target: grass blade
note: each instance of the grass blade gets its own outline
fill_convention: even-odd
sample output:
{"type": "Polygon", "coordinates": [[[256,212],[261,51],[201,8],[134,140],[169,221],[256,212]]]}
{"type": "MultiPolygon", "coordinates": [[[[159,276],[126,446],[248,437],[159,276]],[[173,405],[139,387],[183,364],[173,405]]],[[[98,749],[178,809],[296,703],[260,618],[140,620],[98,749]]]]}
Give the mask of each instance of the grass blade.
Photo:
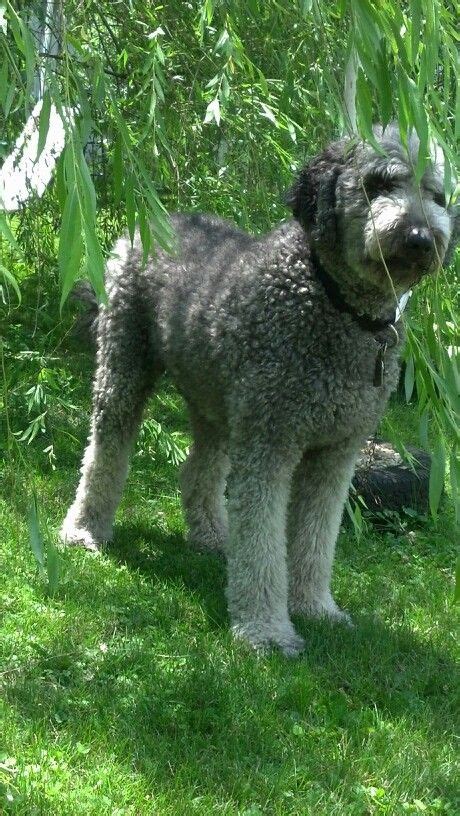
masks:
{"type": "Polygon", "coordinates": [[[52,598],[55,594],[59,586],[60,570],[60,563],[58,551],[50,539],[47,540],[47,550],[46,569],[48,581],[47,592],[52,598]]]}
{"type": "Polygon", "coordinates": [[[29,538],[30,546],[41,573],[44,574],[45,568],[44,541],[40,531],[39,525],[38,508],[37,497],[34,491],[28,516],[29,538]]]}

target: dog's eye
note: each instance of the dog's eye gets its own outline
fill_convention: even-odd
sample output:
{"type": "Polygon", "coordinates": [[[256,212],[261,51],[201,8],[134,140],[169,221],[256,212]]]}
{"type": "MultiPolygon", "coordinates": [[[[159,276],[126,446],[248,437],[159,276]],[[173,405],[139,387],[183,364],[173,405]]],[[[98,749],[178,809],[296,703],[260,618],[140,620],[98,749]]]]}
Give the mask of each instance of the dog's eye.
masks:
{"type": "Polygon", "coordinates": [[[446,204],[445,197],[444,193],[434,193],[433,196],[433,200],[436,205],[440,207],[445,208],[446,204]]]}
{"type": "Polygon", "coordinates": [[[365,191],[370,201],[381,195],[389,194],[395,187],[394,181],[388,178],[381,176],[370,176],[365,179],[364,183],[365,191]]]}

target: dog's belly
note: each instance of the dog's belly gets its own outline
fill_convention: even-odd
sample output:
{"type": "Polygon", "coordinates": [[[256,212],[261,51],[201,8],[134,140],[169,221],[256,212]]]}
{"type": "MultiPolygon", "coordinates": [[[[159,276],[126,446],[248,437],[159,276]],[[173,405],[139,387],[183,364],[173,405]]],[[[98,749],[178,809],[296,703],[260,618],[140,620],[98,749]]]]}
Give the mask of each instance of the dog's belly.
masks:
{"type": "Polygon", "coordinates": [[[165,369],[190,408],[197,414],[211,423],[219,426],[224,430],[228,423],[228,393],[232,389],[235,379],[231,371],[231,356],[228,349],[226,355],[219,354],[218,349],[222,347],[210,339],[203,328],[197,334],[182,323],[173,333],[163,334],[162,355],[165,369]]]}
{"type": "Polygon", "coordinates": [[[179,391],[191,409],[197,414],[213,425],[219,426],[221,433],[225,436],[228,423],[228,416],[226,390],[221,383],[216,370],[211,367],[202,366],[192,370],[177,363],[170,361],[167,365],[167,370],[179,391]]]}

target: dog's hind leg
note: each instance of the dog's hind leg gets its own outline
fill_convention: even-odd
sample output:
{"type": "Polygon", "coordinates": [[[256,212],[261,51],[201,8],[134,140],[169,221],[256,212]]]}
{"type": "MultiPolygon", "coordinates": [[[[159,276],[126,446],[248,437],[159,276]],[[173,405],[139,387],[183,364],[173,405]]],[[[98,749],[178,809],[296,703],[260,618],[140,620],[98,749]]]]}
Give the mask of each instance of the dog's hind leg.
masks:
{"type": "Polygon", "coordinates": [[[204,419],[191,409],[191,417],[193,433],[193,445],[187,459],[182,468],[180,477],[182,502],[188,530],[188,542],[199,550],[224,551],[227,535],[227,514],[224,494],[229,465],[223,439],[218,427],[204,419]]]}
{"type": "Polygon", "coordinates": [[[81,468],[81,477],[74,502],[68,512],[61,530],[61,537],[69,543],[82,544],[90,549],[97,549],[98,544],[111,539],[113,521],[127,475],[130,454],[141,419],[143,408],[154,379],[148,357],[148,340],[139,313],[119,303],[108,310],[102,306],[99,317],[98,340],[98,361],[94,384],[91,429],[81,468]]]}
{"type": "Polygon", "coordinates": [[[339,621],[350,622],[349,615],[338,607],[332,596],[330,586],[335,547],[343,511],[360,444],[346,444],[332,448],[307,452],[298,466],[294,475],[289,508],[287,529],[288,539],[289,589],[289,612],[318,617],[324,616],[339,621]]]}

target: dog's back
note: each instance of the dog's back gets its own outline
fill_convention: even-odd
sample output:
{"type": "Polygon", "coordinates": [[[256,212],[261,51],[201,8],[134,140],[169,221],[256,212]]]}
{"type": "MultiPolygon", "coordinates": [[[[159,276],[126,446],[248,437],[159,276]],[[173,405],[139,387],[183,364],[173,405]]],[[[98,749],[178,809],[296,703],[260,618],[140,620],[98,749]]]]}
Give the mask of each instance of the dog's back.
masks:
{"type": "Polygon", "coordinates": [[[146,340],[137,351],[149,357],[147,363],[157,371],[168,370],[184,393],[188,391],[187,382],[190,377],[197,378],[205,385],[216,385],[219,378],[217,359],[225,344],[226,367],[231,369],[233,352],[224,338],[239,331],[244,320],[244,305],[248,291],[256,292],[255,282],[260,266],[252,256],[260,254],[260,241],[239,229],[230,222],[214,216],[196,213],[188,215],[176,214],[171,219],[177,238],[177,251],[170,254],[158,247],[144,266],[140,237],[137,233],[132,247],[127,235],[117,241],[106,269],[106,286],[108,297],[108,310],[104,309],[104,321],[113,311],[113,320],[125,325],[124,337],[132,335],[133,326],[140,328],[146,340]]]}

